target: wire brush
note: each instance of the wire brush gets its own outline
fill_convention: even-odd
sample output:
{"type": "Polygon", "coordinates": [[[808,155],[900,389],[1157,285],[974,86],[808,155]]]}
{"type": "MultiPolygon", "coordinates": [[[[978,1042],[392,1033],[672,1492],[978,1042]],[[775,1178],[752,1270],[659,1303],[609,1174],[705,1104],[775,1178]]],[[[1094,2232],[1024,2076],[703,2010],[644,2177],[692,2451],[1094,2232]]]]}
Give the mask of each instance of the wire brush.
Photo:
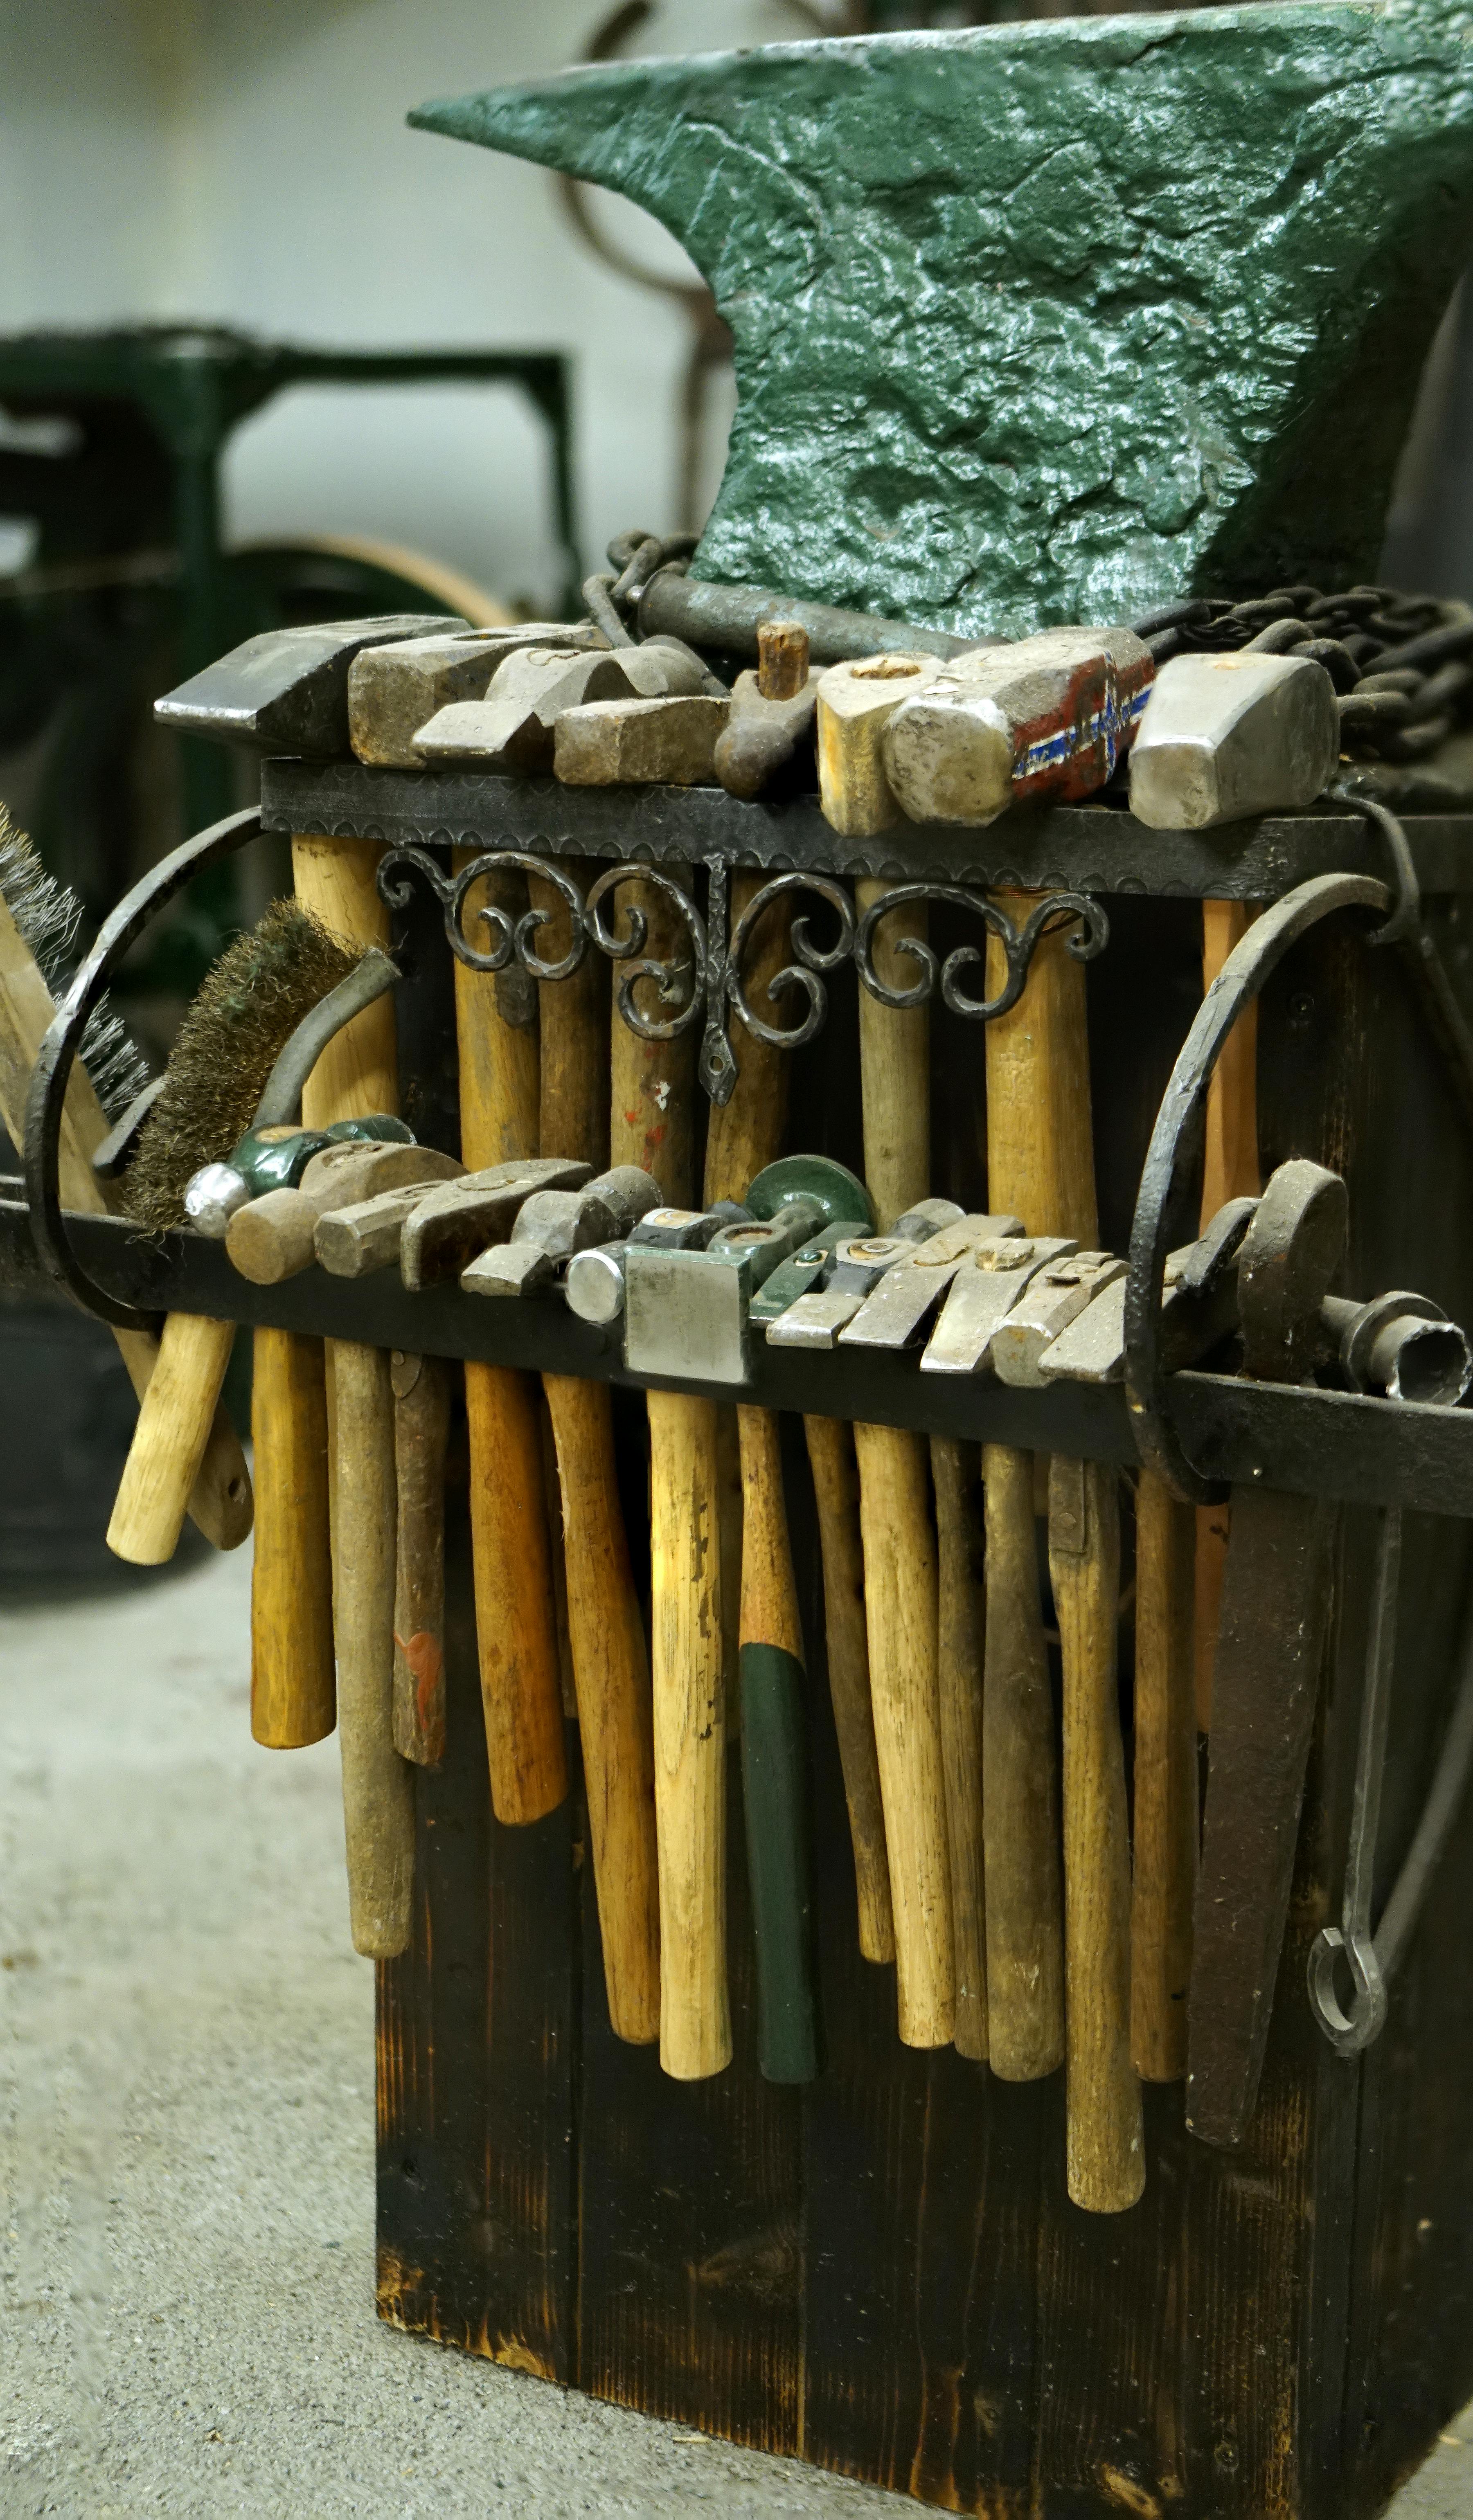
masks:
{"type": "MultiPolygon", "coordinates": [[[[0,804],[0,896],[56,1003],[64,999],[77,967],[75,945],[83,910],[74,895],[47,873],[28,836],[16,828],[4,806],[0,804]]],[[[88,1019],[78,1052],[108,1120],[116,1121],[149,1080],[149,1067],[120,1020],[110,1011],[106,997],[88,1019]]]]}
{"type": "Polygon", "coordinates": [[[182,1021],[159,1096],[139,1136],[138,1148],[122,1183],[126,1211],[141,1223],[160,1230],[184,1224],[183,1192],[190,1178],[203,1164],[227,1159],[249,1127],[276,1058],[298,1024],[316,1003],[354,968],[360,957],[293,900],[274,901],[254,929],[235,940],[211,968],[182,1021]]]}

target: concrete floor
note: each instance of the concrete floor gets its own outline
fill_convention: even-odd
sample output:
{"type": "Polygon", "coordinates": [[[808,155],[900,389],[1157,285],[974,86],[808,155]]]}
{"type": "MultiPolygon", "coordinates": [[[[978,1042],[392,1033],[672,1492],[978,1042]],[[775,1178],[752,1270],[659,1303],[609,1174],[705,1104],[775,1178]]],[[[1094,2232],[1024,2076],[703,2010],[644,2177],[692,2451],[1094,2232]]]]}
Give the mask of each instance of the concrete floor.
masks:
{"type": "MultiPolygon", "coordinates": [[[[247,1711],[249,1551],[122,1597],[0,1612],[0,2516],[168,2513],[170,2520],[261,2516],[520,2514],[861,2514],[915,2505],[602,2407],[382,2327],[372,2310],[372,1973],[347,1945],[335,1745],[275,1757],[251,1744],[247,1711]]],[[[1401,2520],[1473,2520],[1473,2408],[1394,2506],[1401,2520]]]]}

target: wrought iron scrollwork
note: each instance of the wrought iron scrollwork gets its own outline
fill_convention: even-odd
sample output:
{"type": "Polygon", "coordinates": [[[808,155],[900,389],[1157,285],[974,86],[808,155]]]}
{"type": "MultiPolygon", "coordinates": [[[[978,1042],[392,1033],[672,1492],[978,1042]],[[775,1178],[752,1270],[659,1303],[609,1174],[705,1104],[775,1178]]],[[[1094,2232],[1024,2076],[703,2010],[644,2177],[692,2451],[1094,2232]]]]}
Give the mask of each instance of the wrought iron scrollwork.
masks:
{"type": "Polygon", "coordinates": [[[1067,925],[1066,948],[1080,961],[1094,959],[1108,943],[1109,922],[1100,904],[1089,895],[1066,891],[1044,895],[1019,929],[992,898],[964,886],[921,881],[894,885],[860,917],[853,944],[854,961],[863,986],[883,1004],[899,1010],[924,1005],[938,988],[948,1011],[974,1020],[989,1021],[1008,1012],[1021,998],[1034,953],[1044,935],[1067,925]],[[888,915],[914,903],[944,902],[974,914],[1001,944],[1007,968],[1004,985],[994,998],[970,996],[961,986],[963,975],[985,962],[985,947],[967,944],[955,947],[942,964],[927,940],[914,934],[888,939],[890,951],[906,956],[919,967],[919,978],[906,988],[885,983],[874,970],[873,955],[877,926],[888,915]]]}
{"type": "Polygon", "coordinates": [[[686,888],[661,868],[641,863],[617,864],[598,876],[585,894],[559,861],[512,848],[481,852],[452,875],[427,847],[405,843],[385,851],[377,881],[386,904],[406,907],[413,876],[428,884],[442,906],[446,937],[459,960],[476,971],[506,974],[514,968],[537,982],[556,982],[574,973],[590,945],[620,968],[616,992],[621,1018],[638,1037],[651,1042],[676,1039],[704,1020],[699,1074],[708,1097],[719,1105],[729,1100],[738,1072],[729,1033],[732,1012],[758,1041],[789,1051],[814,1040],[827,1016],[826,976],[852,957],[864,987],[881,1003],[898,1009],[920,1006],[938,992],[951,1012],[984,1022],[1007,1012],[1019,999],[1041,937],[1067,925],[1067,949],[1082,961],[1094,958],[1108,942],[1108,920],[1098,901],[1082,893],[1059,890],[1040,899],[1020,928],[990,897],[964,886],[925,880],[895,885],[861,915],[844,882],[808,871],[786,872],[761,885],[728,932],[729,871],[724,861],[711,861],[705,917],[686,888]],[[984,946],[960,944],[942,961],[925,938],[914,934],[890,939],[890,950],[914,962],[918,977],[904,988],[881,980],[873,965],[879,921],[913,904],[939,902],[973,913],[1001,945],[1006,966],[1005,983],[992,999],[968,993],[963,979],[985,961],[984,946]],[[832,943],[815,942],[806,914],[794,918],[790,938],[793,957],[765,985],[771,1005],[798,991],[805,1005],[798,1021],[767,1020],[751,1003],[745,967],[766,912],[801,892],[817,898],[838,922],[832,943]],[[569,913],[570,944],[557,962],[539,957],[533,940],[553,914],[539,907],[517,914],[493,903],[475,912],[492,941],[479,949],[466,934],[467,903],[483,878],[508,871],[538,878],[555,889],[569,913]],[[673,909],[685,931],[686,953],[665,961],[648,954],[649,919],[637,903],[618,900],[621,885],[652,886],[673,909]],[[646,981],[654,989],[655,1005],[638,993],[646,981]]]}

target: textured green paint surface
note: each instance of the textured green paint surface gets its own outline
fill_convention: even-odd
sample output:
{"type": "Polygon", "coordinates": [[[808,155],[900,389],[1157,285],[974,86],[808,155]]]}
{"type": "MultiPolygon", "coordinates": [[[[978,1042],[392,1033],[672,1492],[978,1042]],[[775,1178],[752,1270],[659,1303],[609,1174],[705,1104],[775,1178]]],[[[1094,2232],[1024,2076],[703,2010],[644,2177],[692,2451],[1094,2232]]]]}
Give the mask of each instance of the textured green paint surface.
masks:
{"type": "Polygon", "coordinates": [[[693,568],[700,578],[757,582],[964,632],[1126,616],[1186,586],[1208,591],[1297,576],[1342,584],[1370,569],[1424,349],[1473,240],[1473,10],[1425,0],[1336,6],[1270,5],[1169,17],[1036,22],[953,34],[917,33],[593,68],[421,109],[414,123],[541,161],[623,193],[664,220],[705,273],[735,335],[739,400],[725,478],[693,568]]]}

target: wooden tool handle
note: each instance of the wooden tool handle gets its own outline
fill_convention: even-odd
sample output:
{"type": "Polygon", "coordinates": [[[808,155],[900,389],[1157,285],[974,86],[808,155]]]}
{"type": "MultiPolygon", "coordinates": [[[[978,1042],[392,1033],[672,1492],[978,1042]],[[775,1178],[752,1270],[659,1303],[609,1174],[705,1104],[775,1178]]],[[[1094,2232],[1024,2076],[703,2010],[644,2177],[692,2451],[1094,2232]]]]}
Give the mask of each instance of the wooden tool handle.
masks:
{"type": "Polygon", "coordinates": [[[660,1923],[650,1664],[618,1495],[610,1387],[604,1382],[550,1375],[543,1377],[557,1451],[566,1543],[568,1615],[610,2020],[617,2037],[637,2044],[651,2043],[660,2036],[660,1923]]]}
{"type": "Polygon", "coordinates": [[[143,1565],[161,1564],[172,1557],[210,1439],[234,1338],[234,1324],[198,1316],[172,1315],[165,1321],[157,1363],[144,1394],[137,1424],[107,1532],[108,1547],[122,1560],[143,1565]]]}
{"type": "Polygon", "coordinates": [[[732,2054],[725,1957],[725,1716],[720,1611],[721,1569],[717,1532],[715,1405],[710,1401],[652,1391],[648,1395],[651,1437],[652,1654],[656,1799],[661,1918],[661,2063],[676,2079],[695,2080],[722,2071],[732,2054]]]}
{"type": "MultiPolygon", "coordinates": [[[[779,1154],[786,1127],[789,1080],[788,1054],[760,1040],[739,1021],[732,1026],[732,1049],[739,1074],[728,1102],[710,1108],[704,1174],[704,1200],[707,1207],[722,1199],[742,1200],[751,1180],[779,1154]]],[[[771,978],[791,961],[792,897],[782,895],[763,913],[744,955],[745,994],[757,1016],[769,1023],[780,1019],[780,1006],[766,995],[771,978]]],[[[741,870],[732,876],[729,910],[732,930],[770,878],[760,870],[741,870]]]]}
{"type": "Polygon", "coordinates": [[[1008,1447],[987,1446],[983,1455],[987,1581],[983,1747],[986,1918],[990,2058],[993,2073],[1009,2081],[1031,2081],[1054,2071],[1064,2056],[1063,1964],[1058,1776],[1054,1711],[1040,1615],[1033,1456],[1008,1447]]]}
{"type": "MultiPolygon", "coordinates": [[[[1201,1224],[1204,1230],[1221,1206],[1234,1197],[1258,1195],[1262,1188],[1257,1117],[1257,1000],[1244,1007],[1224,1043],[1208,1087],[1201,1224]]],[[[1229,1532],[1229,1508],[1225,1502],[1196,1509],[1194,1667],[1197,1727],[1204,1733],[1211,1730],[1213,1675],[1229,1532]]],[[[1203,986],[1205,994],[1259,913],[1259,905],[1240,902],[1203,900],[1203,986]]]]}
{"type": "MultiPolygon", "coordinates": [[[[539,1149],[545,1155],[562,1155],[588,1162],[600,1173],[609,1164],[610,1105],[606,1086],[610,1018],[610,968],[601,953],[586,947],[579,966],[566,980],[538,984],[539,1073],[539,1149]]],[[[528,878],[530,906],[549,921],[536,934],[535,947],[542,961],[557,961],[569,951],[569,911],[558,888],[544,878],[528,878]]],[[[602,870],[598,862],[563,861],[569,875],[584,889],[602,870]]]]}
{"type": "Polygon", "coordinates": [[[776,2083],[806,2084],[818,2072],[818,2037],[813,1968],[811,1869],[804,1644],[785,1509],[778,1418],[764,1409],[737,1408],[744,1507],[740,1628],[741,1735],[746,1838],[758,1964],[760,2067],[765,2078],[776,2083]]]}
{"type": "MultiPolygon", "coordinates": [[[[668,1041],[645,1041],[622,1020],[616,1004],[610,1028],[611,1081],[609,1164],[615,1166],[633,1164],[655,1175],[667,1204],[690,1207],[696,1196],[695,1138],[697,1039],[694,1030],[668,1041]]],[[[646,935],[642,958],[667,964],[679,960],[685,951],[685,932],[671,902],[655,883],[640,879],[620,887],[618,898],[621,926],[636,912],[646,920],[646,935]]],[[[641,983],[636,1002],[644,1010],[654,1003],[653,983],[641,983]]],[[[665,871],[689,890],[691,869],[672,866],[665,871]]]]}
{"type": "Polygon", "coordinates": [[[337,1455],[337,1560],[336,1618],[339,1717],[352,1942],[358,1952],[379,1960],[405,1951],[411,1938],[414,1863],[414,1795],[412,1770],[394,1749],[392,1729],[395,1507],[393,1480],[393,1405],[388,1354],[355,1342],[328,1341],[335,1394],[337,1455]]]}
{"type": "MultiPolygon", "coordinates": [[[[369,1006],[333,1037],[308,1077],[300,1099],[303,1126],[317,1129],[334,1121],[398,1110],[395,1004],[391,990],[369,1006]]],[[[391,914],[377,892],[376,876],[383,848],[379,842],[298,835],[292,842],[294,882],[298,900],[337,935],[360,952],[374,944],[387,951],[391,941],[391,914]]]]}
{"type": "Polygon", "coordinates": [[[897,1959],[899,2037],[914,2047],[946,2046],[954,2036],[954,1951],[940,1710],[937,1552],[929,1517],[927,1439],[904,1430],[856,1424],[854,1431],[860,1487],[868,1649],[875,1735],[889,1854],[897,1959]]]}
{"type": "Polygon", "coordinates": [[[493,1813],[504,1825],[523,1825],[539,1820],[564,1800],[568,1786],[549,1542],[543,1504],[537,1384],[519,1372],[468,1361],[465,1370],[469,1431],[472,1542],[478,1636],[493,1813]]]}
{"type": "Polygon", "coordinates": [[[1063,1664],[1063,1771],[1067,2066],[1067,2184],[1072,2201],[1088,2211],[1117,2213],[1135,2203],[1144,2189],[1145,2170],[1140,2086],[1130,2061],[1129,1982],[1130,1863],[1118,1688],[1119,1525],[1115,1467],[1055,1458],[1050,1474],[1049,1559],[1063,1664]]]}
{"type": "MultiPolygon", "coordinates": [[[[865,1175],[882,1232],[931,1191],[929,1108],[929,1012],[924,1006],[906,1011],[888,1008],[861,986],[858,994],[865,1175]]],[[[926,906],[913,903],[878,922],[871,959],[876,976],[888,985],[909,987],[919,975],[916,962],[897,951],[898,937],[927,938],[926,906]]],[[[862,878],[855,883],[855,906],[864,913],[896,886],[880,879],[862,878]]]]}
{"type": "MultiPolygon", "coordinates": [[[[470,1501],[479,1656],[493,1812],[504,1824],[528,1824],[558,1807],[568,1790],[550,1537],[544,1502],[536,1385],[512,1371],[470,1362],[465,1368],[470,1471],[470,1501]]],[[[538,1054],[534,1000],[525,1009],[510,985],[518,975],[475,973],[455,961],[462,1159],[471,1171],[535,1154],[538,1148],[538,1054]]],[[[476,885],[467,903],[467,921],[488,900],[515,911],[521,878],[503,877],[476,885]]]]}
{"type": "Polygon", "coordinates": [[[858,1480],[852,1432],[843,1421],[810,1416],[804,1419],[815,1498],[823,1573],[828,1674],[853,1851],[860,1955],[877,1963],[893,1962],[896,1951],[888,1855],[870,1689],[858,1480]]]}
{"type": "Polygon", "coordinates": [[[1141,1471],[1136,1494],[1134,1732],[1134,1854],[1131,1913],[1131,2053],[1136,2073],[1146,2081],[1173,2081],[1185,2073],[1187,2048],[1187,2007],[1198,1838],[1198,1779],[1194,1700],[1193,1587],[1197,1525],[1193,1508],[1179,1503],[1151,1471],[1141,1471]]]}
{"type": "MultiPolygon", "coordinates": [[[[237,1433],[223,1405],[217,1407],[210,1422],[203,1456],[188,1502],[189,1515],[208,1544],[224,1552],[239,1547],[252,1532],[253,1516],[252,1481],[237,1433]]],[[[116,1328],[114,1335],[135,1393],[141,1404],[158,1362],[161,1343],[149,1333],[116,1328]]]]}
{"type": "Polygon", "coordinates": [[[450,1371],[440,1359],[392,1353],[391,1377],[394,1400],[394,1453],[397,1511],[392,1728],[398,1754],[417,1765],[437,1766],[445,1748],[444,1614],[444,1487],[450,1415],[450,1371]]]}
{"type": "Polygon", "coordinates": [[[253,1425],[256,1471],[256,1538],[252,1586],[252,1732],[257,1743],[277,1749],[307,1745],[332,1732],[336,1719],[332,1563],[327,1504],[327,1421],[322,1342],[272,1328],[258,1328],[253,1334],[253,1425]]]}
{"type": "MultiPolygon", "coordinates": [[[[1042,937],[1036,949],[1023,994],[1013,1008],[985,1026],[988,1113],[989,1206],[996,1213],[1017,1213],[1029,1235],[1074,1236],[1083,1247],[1094,1247],[1098,1233],[1093,1155],[1084,966],[1069,953],[1064,933],[1042,937]]],[[[1007,977],[1006,960],[997,937],[988,936],[987,983],[990,994],[999,993],[1007,977]]],[[[1009,891],[991,896],[1016,926],[1036,907],[1035,896],[1009,891]]]]}
{"type": "Polygon", "coordinates": [[[984,1599],[979,1574],[983,1547],[973,1501],[977,1460],[972,1447],[932,1435],[930,1451],[938,1528],[939,1587],[939,1677],[943,1761],[951,1885],[955,1974],[955,2045],[960,2054],[985,2063],[989,2053],[983,1807],[983,1700],[985,1635],[984,1599]]]}

